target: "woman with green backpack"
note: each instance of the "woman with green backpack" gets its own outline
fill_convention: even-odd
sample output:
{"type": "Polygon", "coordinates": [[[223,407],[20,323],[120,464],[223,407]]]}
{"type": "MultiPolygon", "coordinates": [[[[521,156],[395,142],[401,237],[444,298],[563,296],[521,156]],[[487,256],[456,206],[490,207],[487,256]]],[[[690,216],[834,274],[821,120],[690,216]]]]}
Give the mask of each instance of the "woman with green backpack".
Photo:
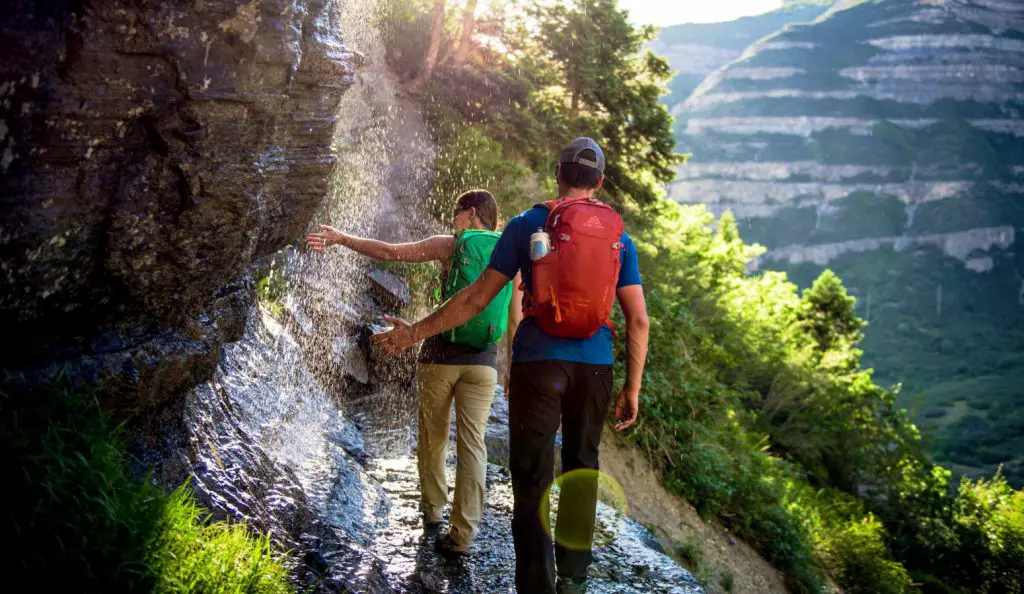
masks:
{"type": "MultiPolygon", "coordinates": [[[[450,558],[467,555],[483,512],[487,459],[485,441],[485,430],[497,381],[497,344],[504,337],[510,318],[512,323],[511,336],[522,317],[518,277],[502,290],[481,313],[462,326],[424,341],[418,360],[417,383],[419,392],[418,467],[421,486],[421,509],[426,529],[437,529],[442,523],[442,511],[447,501],[445,466],[452,402],[456,408],[457,461],[455,490],[448,532],[436,540],[437,550],[450,558]]],[[[453,221],[455,235],[438,235],[417,242],[394,244],[353,236],[321,224],[321,232],[308,234],[307,241],[313,251],[322,251],[329,245],[342,245],[364,255],[381,260],[412,262],[440,261],[442,265],[441,295],[444,302],[463,288],[473,283],[486,267],[498,238],[496,200],[486,190],[471,190],[457,197],[453,221]]],[[[408,324],[404,320],[392,319],[397,324],[408,324]]]]}

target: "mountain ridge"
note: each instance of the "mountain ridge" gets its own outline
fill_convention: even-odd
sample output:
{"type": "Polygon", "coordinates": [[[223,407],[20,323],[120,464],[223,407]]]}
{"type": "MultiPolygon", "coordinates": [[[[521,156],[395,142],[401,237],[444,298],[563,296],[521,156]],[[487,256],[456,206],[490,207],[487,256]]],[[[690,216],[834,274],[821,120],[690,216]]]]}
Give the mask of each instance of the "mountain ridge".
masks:
{"type": "Polygon", "coordinates": [[[783,270],[804,288],[827,266],[839,274],[858,300],[858,313],[871,319],[864,340],[865,362],[874,367],[880,382],[903,385],[902,402],[916,405],[921,426],[932,435],[940,462],[975,476],[990,473],[1002,462],[1013,484],[1024,484],[1024,464],[1015,434],[1024,433],[1024,419],[1015,411],[1024,397],[1018,387],[956,395],[944,386],[981,385],[979,377],[1011,382],[1024,375],[1024,337],[1012,329],[1024,326],[1024,258],[1018,245],[1024,229],[1024,14],[1020,4],[998,0],[855,1],[835,3],[811,22],[790,23],[752,42],[740,55],[706,76],[683,101],[671,105],[679,149],[694,154],[667,191],[676,202],[705,204],[714,214],[734,213],[744,238],[768,248],[750,270],[783,270]]]}

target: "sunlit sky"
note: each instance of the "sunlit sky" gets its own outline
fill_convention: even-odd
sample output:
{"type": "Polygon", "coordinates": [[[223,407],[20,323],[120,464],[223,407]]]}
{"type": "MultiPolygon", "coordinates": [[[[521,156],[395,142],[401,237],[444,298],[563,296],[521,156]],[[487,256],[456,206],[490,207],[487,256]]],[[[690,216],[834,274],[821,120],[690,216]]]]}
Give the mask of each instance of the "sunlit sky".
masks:
{"type": "Polygon", "coordinates": [[[727,21],[745,16],[763,13],[779,8],[783,4],[782,0],[619,0],[619,6],[629,11],[631,20],[638,24],[650,24],[660,26],[668,26],[683,23],[703,23],[727,21]]]}

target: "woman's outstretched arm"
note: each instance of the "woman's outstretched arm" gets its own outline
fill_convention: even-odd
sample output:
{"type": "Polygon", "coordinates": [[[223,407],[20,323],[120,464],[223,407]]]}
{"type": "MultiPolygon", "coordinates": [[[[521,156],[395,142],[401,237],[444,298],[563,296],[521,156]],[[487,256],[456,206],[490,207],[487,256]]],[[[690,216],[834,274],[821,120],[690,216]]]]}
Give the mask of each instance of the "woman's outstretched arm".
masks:
{"type": "Polygon", "coordinates": [[[308,234],[306,238],[307,243],[312,250],[321,252],[330,245],[341,245],[372,258],[389,261],[421,262],[447,259],[454,252],[455,238],[449,235],[438,235],[416,242],[394,244],[372,239],[363,238],[342,232],[328,225],[320,225],[321,231],[308,234]]]}

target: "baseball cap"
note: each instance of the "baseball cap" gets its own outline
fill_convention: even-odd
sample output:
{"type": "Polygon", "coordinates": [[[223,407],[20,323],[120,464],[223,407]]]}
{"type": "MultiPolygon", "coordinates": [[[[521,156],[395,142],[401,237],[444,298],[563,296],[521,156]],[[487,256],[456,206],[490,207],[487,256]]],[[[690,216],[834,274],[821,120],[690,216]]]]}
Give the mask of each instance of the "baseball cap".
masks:
{"type": "Polygon", "coordinates": [[[565,163],[576,163],[597,169],[604,174],[605,164],[605,155],[597,143],[592,139],[588,137],[579,137],[574,140],[565,147],[562,152],[560,158],[560,162],[565,163]],[[591,155],[584,156],[584,151],[592,151],[597,158],[587,158],[591,155]]]}

